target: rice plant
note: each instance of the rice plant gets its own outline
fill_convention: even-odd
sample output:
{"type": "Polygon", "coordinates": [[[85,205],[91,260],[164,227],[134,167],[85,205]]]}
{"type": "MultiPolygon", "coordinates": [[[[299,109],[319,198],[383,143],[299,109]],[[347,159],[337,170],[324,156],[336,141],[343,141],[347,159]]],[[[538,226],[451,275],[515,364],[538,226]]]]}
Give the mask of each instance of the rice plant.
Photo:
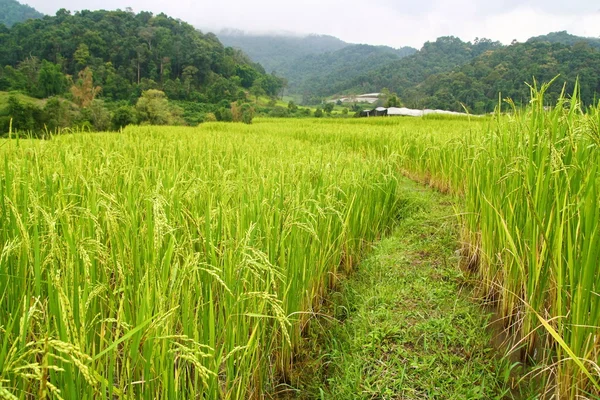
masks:
{"type": "Polygon", "coordinates": [[[218,398],[237,399],[258,398],[286,377],[307,319],[318,310],[320,297],[334,282],[338,268],[351,268],[365,244],[384,232],[397,216],[397,176],[394,159],[294,138],[294,133],[304,128],[293,124],[250,127],[214,123],[203,128],[131,128],[120,134],[80,134],[55,137],[50,141],[5,141],[0,148],[2,163],[0,187],[0,398],[218,398]]]}
{"type": "Polygon", "coordinates": [[[385,233],[399,216],[398,177],[405,174],[456,196],[468,267],[481,283],[482,293],[498,306],[524,362],[539,364],[547,393],[561,398],[600,397],[600,370],[597,363],[600,346],[600,275],[596,272],[600,257],[600,108],[582,109],[577,96],[563,97],[548,110],[543,88],[532,90],[531,106],[507,115],[467,119],[407,119],[295,120],[257,119],[253,125],[210,123],[197,128],[136,127],[117,133],[63,135],[44,141],[22,139],[0,141],[0,398],[207,398],[242,399],[263,397],[285,383],[306,325],[341,272],[351,270],[367,244],[385,233]]]}

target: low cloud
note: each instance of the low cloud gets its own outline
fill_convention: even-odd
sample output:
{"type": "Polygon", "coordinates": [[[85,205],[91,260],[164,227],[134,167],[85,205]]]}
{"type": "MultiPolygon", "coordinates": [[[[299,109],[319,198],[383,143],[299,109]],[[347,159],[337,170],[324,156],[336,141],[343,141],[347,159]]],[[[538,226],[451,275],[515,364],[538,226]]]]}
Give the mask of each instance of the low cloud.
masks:
{"type": "Polygon", "coordinates": [[[165,2],[161,0],[89,0],[84,3],[73,0],[27,0],[28,4],[47,14],[54,14],[60,7],[71,10],[90,9],[124,9],[130,6],[135,12],[144,10],[166,14],[183,20],[203,29],[217,31],[227,27],[252,32],[288,31],[302,34],[315,33],[333,35],[350,42],[388,45],[396,47],[408,45],[420,48],[425,41],[431,41],[440,36],[457,36],[464,40],[484,37],[509,43],[514,39],[523,41],[530,37],[555,31],[566,30],[573,34],[600,38],[600,10],[588,0],[550,1],[534,0],[527,1],[509,0],[499,2],[456,0],[452,2],[437,0],[424,2],[385,0],[375,0],[370,2],[350,0],[308,0],[289,4],[274,0],[256,0],[251,2],[230,0],[224,8],[223,3],[191,0],[180,0],[176,2],[165,2]]]}

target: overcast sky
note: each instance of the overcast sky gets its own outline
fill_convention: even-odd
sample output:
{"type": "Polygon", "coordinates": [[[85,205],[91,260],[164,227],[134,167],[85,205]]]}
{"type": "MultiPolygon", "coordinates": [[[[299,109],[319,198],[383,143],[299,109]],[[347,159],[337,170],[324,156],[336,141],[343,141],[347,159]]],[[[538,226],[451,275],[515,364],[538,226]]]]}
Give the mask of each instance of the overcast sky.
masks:
{"type": "Polygon", "coordinates": [[[130,7],[137,12],[145,10],[157,13],[163,12],[170,16],[181,19],[206,31],[217,31],[223,28],[230,28],[253,32],[286,32],[329,34],[354,43],[383,44],[398,47],[408,45],[420,48],[424,42],[445,35],[457,36],[464,40],[472,40],[477,37],[484,37],[509,43],[514,39],[523,41],[530,37],[555,31],[566,30],[573,34],[600,38],[600,2],[596,0],[427,0],[306,0],[298,2],[275,0],[230,0],[226,1],[190,0],[20,0],[44,13],[53,15],[60,7],[72,10],[91,9],[124,9],[130,7]]]}

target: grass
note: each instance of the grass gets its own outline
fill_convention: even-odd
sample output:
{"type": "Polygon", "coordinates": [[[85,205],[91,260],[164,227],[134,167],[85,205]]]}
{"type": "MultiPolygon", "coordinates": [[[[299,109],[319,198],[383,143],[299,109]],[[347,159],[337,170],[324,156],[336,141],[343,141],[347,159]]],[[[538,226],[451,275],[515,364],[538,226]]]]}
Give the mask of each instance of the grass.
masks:
{"type": "Polygon", "coordinates": [[[20,102],[24,103],[28,103],[36,106],[42,108],[44,107],[46,101],[44,100],[34,98],[23,94],[19,92],[6,92],[0,91],[0,114],[2,114],[5,108],[8,107],[8,100],[10,96],[15,96],[20,102]]]}
{"type": "Polygon", "coordinates": [[[529,389],[516,383],[511,359],[503,359],[491,345],[494,332],[489,327],[490,315],[484,312],[458,266],[457,219],[449,197],[428,190],[407,180],[402,180],[400,187],[404,197],[401,219],[393,234],[377,243],[369,255],[329,298],[329,315],[312,324],[304,350],[305,359],[297,362],[296,379],[292,381],[286,391],[290,398],[365,399],[497,399],[519,396],[526,398],[529,389]]]}

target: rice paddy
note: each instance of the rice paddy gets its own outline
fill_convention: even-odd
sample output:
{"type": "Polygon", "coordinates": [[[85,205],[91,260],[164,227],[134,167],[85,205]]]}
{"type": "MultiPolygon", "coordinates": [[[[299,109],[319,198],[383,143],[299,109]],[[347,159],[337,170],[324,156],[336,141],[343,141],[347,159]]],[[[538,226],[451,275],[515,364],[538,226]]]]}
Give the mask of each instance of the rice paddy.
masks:
{"type": "Polygon", "coordinates": [[[599,340],[600,181],[600,109],[581,110],[576,98],[562,100],[550,110],[546,110],[542,91],[533,93],[532,107],[505,116],[471,119],[258,120],[252,125],[209,123],[196,128],[131,127],[120,133],[61,135],[46,141],[8,140],[0,144],[0,398],[145,398],[206,398],[243,399],[264,397],[289,375],[304,329],[341,272],[349,272],[364,253],[365,245],[386,234],[403,215],[399,176],[408,175],[455,195],[460,213],[465,268],[481,283],[481,295],[497,306],[523,362],[539,365],[546,392],[564,399],[600,395],[599,340]]]}

